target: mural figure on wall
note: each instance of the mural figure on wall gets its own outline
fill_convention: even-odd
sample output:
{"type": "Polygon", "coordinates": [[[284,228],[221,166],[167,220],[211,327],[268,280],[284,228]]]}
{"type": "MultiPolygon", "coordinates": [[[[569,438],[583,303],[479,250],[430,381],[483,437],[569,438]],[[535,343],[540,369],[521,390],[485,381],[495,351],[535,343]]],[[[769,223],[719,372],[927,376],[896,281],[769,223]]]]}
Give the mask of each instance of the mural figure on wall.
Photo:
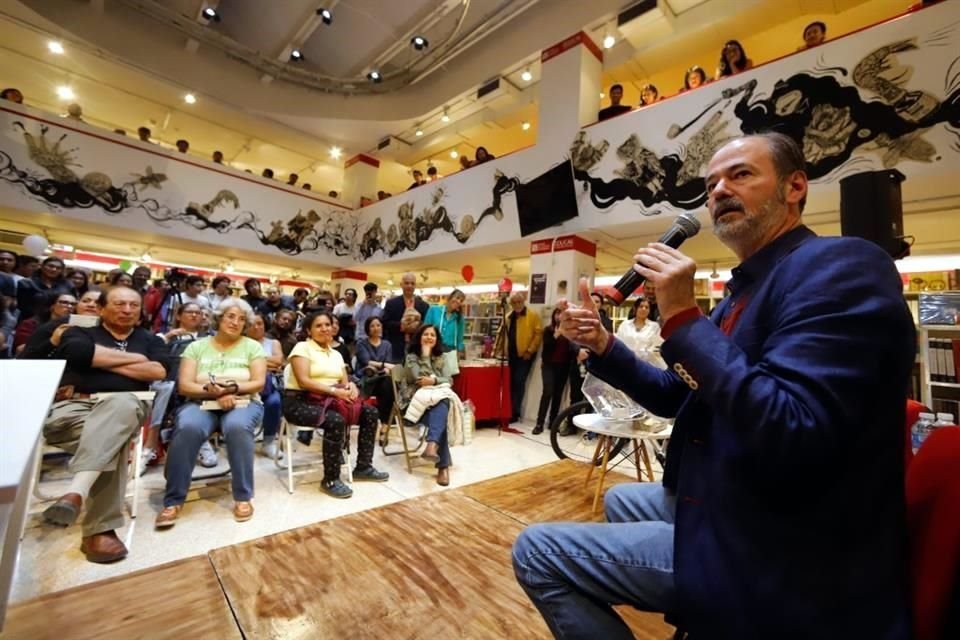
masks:
{"type": "MultiPolygon", "coordinates": [[[[590,170],[600,164],[610,143],[592,144],[581,130],[570,149],[575,175],[590,192],[591,203],[604,210],[624,199],[639,201],[646,215],[658,215],[657,203],[688,210],[699,207],[707,200],[701,173],[712,153],[736,135],[778,130],[794,138],[803,148],[810,180],[836,181],[859,165],[855,152],[877,152],[885,169],[904,161],[931,162],[939,159],[935,145],[922,137],[932,127],[944,123],[957,140],[952,149],[960,153],[960,75],[955,70],[960,60],[956,57],[950,65],[942,100],[926,91],[906,88],[913,68],[900,62],[898,55],[922,49],[915,37],[884,45],[863,58],[851,72],[839,66],[794,74],[775,83],[769,96],[759,94],[757,78],[722,91],[719,97],[685,125],[673,124],[666,133],[669,140],[687,138],[678,151],[660,156],[644,145],[637,134],[632,134],[615,150],[622,167],[613,171],[616,178],[608,181],[590,174],[590,170]]],[[[926,38],[922,46],[939,47],[957,25],[949,25],[926,38]]]]}
{"type": "Polygon", "coordinates": [[[8,154],[0,151],[0,179],[19,186],[36,198],[64,209],[100,207],[108,214],[115,215],[140,210],[162,227],[174,222],[184,223],[198,230],[213,230],[221,234],[242,230],[253,232],[262,244],[272,246],[289,255],[297,255],[307,251],[328,250],[339,256],[351,256],[358,228],[347,213],[334,209],[324,213],[313,210],[299,211],[287,221],[277,220],[270,222],[270,231],[261,230],[262,222],[253,211],[241,211],[228,218],[216,219],[223,208],[237,210],[241,207],[240,199],[233,191],[222,189],[205,203],[189,202],[179,212],[149,194],[162,191],[169,177],[147,165],[142,173],[131,173],[132,179],[117,187],[106,173],[93,171],[80,175],[73,169],[83,166],[77,161],[78,149],[63,146],[69,134],[64,134],[52,143],[47,136],[49,128],[41,124],[38,136],[30,132],[22,122],[16,121],[13,126],[22,132],[29,158],[46,173],[47,177],[16,167],[8,154]]]}
{"type": "Polygon", "coordinates": [[[491,205],[485,208],[475,221],[472,214],[466,214],[461,217],[458,226],[442,203],[446,196],[445,188],[439,185],[431,195],[430,204],[422,209],[419,215],[415,215],[413,202],[402,203],[397,210],[398,223],[390,225],[384,232],[382,219],[378,216],[363,234],[355,257],[364,261],[380,251],[390,258],[404,251],[413,251],[439,231],[450,234],[461,244],[465,244],[473,235],[481,222],[490,216],[499,221],[503,219],[502,198],[505,194],[515,191],[521,183],[517,177],[509,178],[498,170],[495,174],[491,205]]]}

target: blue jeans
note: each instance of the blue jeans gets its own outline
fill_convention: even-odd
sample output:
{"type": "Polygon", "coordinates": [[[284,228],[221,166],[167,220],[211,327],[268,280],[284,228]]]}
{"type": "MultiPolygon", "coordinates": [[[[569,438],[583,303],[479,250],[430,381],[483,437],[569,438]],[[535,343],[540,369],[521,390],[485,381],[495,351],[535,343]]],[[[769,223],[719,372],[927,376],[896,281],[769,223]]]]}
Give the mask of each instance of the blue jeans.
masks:
{"type": "Polygon", "coordinates": [[[425,412],[421,419],[427,428],[426,441],[437,443],[439,459],[436,464],[436,468],[441,469],[451,466],[452,462],[448,438],[447,421],[449,410],[449,400],[442,400],[425,412]]]}
{"type": "Polygon", "coordinates": [[[633,634],[610,605],[628,604],[642,610],[656,612],[675,612],[677,602],[673,571],[673,547],[675,498],[667,495],[660,484],[638,483],[618,485],[607,491],[604,502],[607,523],[565,523],[532,525],[521,533],[513,547],[513,564],[517,580],[543,616],[554,637],[565,639],[633,639],[633,634]]]}
{"type": "Polygon", "coordinates": [[[167,452],[166,474],[167,482],[163,503],[164,507],[184,504],[200,447],[210,438],[219,426],[226,441],[228,459],[231,470],[233,500],[240,502],[248,501],[253,497],[254,481],[254,431],[263,414],[263,405],[252,401],[247,407],[233,409],[229,411],[209,411],[201,409],[197,402],[188,402],[179,409],[176,418],[176,426],[171,445],[167,452]]]}
{"type": "Polygon", "coordinates": [[[263,403],[263,436],[266,438],[275,437],[278,432],[281,419],[282,405],[282,395],[280,391],[274,388],[267,394],[261,394],[261,399],[263,403]]]}

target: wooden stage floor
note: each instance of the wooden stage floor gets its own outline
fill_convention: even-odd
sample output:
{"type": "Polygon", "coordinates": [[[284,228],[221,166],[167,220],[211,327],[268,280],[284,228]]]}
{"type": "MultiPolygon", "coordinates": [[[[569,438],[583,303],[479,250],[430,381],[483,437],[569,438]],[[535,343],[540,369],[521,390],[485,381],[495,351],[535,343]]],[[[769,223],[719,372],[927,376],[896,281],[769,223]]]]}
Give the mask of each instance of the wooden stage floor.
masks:
{"type": "MultiPolygon", "coordinates": [[[[553,520],[600,521],[602,516],[591,516],[592,492],[583,487],[585,466],[565,460],[456,489],[427,495],[227,547],[199,556],[27,601],[9,608],[3,639],[245,638],[254,639],[378,638],[477,638],[550,638],[541,617],[515,581],[510,560],[511,544],[526,524],[553,520]]],[[[640,640],[663,640],[673,631],[660,617],[626,608],[620,610],[640,640]]],[[[616,473],[609,476],[608,486],[630,478],[616,473]]]]}

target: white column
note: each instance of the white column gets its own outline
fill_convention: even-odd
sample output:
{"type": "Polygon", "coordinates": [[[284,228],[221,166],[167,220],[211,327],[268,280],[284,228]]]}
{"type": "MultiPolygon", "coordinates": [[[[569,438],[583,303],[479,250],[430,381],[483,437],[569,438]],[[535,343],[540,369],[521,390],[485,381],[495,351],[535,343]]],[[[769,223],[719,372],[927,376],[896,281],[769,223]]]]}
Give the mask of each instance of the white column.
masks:
{"type": "Polygon", "coordinates": [[[346,161],[344,168],[344,176],[342,198],[347,205],[356,208],[360,206],[362,197],[367,197],[376,202],[377,184],[377,179],[379,171],[380,161],[373,157],[363,154],[359,154],[346,161]]]}
{"type": "Polygon", "coordinates": [[[597,120],[600,100],[603,53],[587,34],[581,31],[542,52],[541,59],[542,67],[539,91],[538,146],[554,155],[558,152],[566,153],[580,128],[597,120]]]}

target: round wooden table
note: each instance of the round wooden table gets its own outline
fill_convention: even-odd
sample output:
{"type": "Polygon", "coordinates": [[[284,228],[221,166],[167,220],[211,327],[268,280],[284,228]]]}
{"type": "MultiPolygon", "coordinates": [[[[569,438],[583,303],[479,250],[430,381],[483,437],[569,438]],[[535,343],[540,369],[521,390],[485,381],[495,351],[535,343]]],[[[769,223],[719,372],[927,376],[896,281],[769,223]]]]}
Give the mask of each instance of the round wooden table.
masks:
{"type": "Polygon", "coordinates": [[[642,458],[649,482],[655,480],[649,456],[644,443],[648,441],[656,445],[670,437],[672,432],[672,423],[665,421],[667,426],[660,431],[654,432],[644,423],[647,418],[635,420],[617,420],[605,418],[595,412],[574,416],[573,421],[575,426],[598,435],[598,442],[587,475],[584,486],[588,486],[595,467],[599,464],[600,474],[591,511],[596,512],[608,468],[611,450],[615,441],[621,438],[629,439],[633,447],[632,452],[637,472],[638,481],[643,482],[644,480],[641,474],[641,458],[642,458]]]}

